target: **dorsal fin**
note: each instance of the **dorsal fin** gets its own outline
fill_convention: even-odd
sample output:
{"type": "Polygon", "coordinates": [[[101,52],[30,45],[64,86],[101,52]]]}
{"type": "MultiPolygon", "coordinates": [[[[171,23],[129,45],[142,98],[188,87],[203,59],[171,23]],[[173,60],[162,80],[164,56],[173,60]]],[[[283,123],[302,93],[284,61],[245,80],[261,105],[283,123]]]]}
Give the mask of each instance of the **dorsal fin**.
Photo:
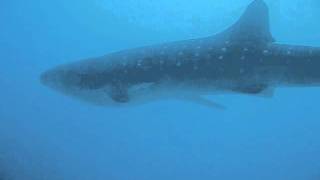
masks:
{"type": "Polygon", "coordinates": [[[270,32],[269,21],[269,13],[268,8],[266,4],[263,0],[254,0],[247,8],[238,21],[224,32],[222,34],[232,42],[250,42],[265,43],[269,43],[274,42],[274,40],[270,32]]]}

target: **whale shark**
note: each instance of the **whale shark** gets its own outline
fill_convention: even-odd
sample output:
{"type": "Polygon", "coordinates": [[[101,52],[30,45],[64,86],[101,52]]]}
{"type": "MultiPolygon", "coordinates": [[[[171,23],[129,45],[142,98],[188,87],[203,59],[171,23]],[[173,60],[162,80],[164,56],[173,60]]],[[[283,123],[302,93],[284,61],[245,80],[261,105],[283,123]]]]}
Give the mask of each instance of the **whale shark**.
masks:
{"type": "Polygon", "coordinates": [[[276,87],[320,86],[320,48],[300,45],[290,45],[277,43],[270,32],[268,5],[262,0],[255,0],[250,3],[237,21],[225,30],[212,36],[196,39],[192,39],[137,48],[112,53],[99,57],[82,60],[58,66],[42,73],[40,79],[43,84],[66,95],[99,105],[121,106],[144,103],[164,99],[175,99],[191,101],[204,105],[223,108],[223,106],[210,100],[205,96],[218,93],[234,93],[259,96],[272,95],[276,87]]]}

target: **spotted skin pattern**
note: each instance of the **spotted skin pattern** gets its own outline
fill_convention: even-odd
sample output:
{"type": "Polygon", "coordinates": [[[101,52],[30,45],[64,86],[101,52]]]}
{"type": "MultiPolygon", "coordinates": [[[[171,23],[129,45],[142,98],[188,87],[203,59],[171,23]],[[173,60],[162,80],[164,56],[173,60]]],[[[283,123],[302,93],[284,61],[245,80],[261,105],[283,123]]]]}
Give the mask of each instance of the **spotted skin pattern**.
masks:
{"type": "MultiPolygon", "coordinates": [[[[268,8],[263,0],[254,0],[247,8],[238,21],[226,30],[213,36],[199,39],[194,39],[115,52],[101,57],[81,61],[57,67],[42,74],[41,81],[46,85],[64,93],[99,104],[105,105],[108,100],[114,104],[128,104],[132,102],[137,102],[143,99],[152,100],[170,97],[189,97],[186,99],[196,99],[205,102],[198,97],[213,92],[234,92],[248,94],[261,94],[266,90],[281,86],[309,86],[320,85],[320,48],[280,44],[276,43],[269,30],[269,17],[268,8]]],[[[207,102],[201,104],[211,104],[207,102]]]]}

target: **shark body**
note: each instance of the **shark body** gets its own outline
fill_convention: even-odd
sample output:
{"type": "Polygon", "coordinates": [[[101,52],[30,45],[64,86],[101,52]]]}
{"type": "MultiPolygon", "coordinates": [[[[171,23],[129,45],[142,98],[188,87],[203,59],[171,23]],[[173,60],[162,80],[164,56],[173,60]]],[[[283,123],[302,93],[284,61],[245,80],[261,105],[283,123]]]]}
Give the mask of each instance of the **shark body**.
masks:
{"type": "Polygon", "coordinates": [[[213,36],[199,39],[194,39],[139,48],[121,51],[96,58],[84,60],[54,68],[45,72],[41,76],[42,83],[66,94],[100,105],[126,105],[146,102],[166,98],[177,98],[195,101],[207,105],[220,106],[202,97],[203,95],[221,92],[229,92],[256,95],[260,95],[266,92],[272,92],[274,88],[281,86],[320,86],[320,48],[313,47],[277,44],[271,34],[269,28],[269,17],[268,8],[263,0],[254,0],[247,8],[238,21],[226,30],[213,36]]]}

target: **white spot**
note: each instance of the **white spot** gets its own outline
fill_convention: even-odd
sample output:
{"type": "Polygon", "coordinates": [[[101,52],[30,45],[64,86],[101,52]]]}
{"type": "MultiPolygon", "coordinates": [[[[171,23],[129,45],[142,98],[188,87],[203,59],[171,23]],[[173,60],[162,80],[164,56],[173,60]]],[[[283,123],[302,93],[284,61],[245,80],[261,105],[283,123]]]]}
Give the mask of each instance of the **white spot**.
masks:
{"type": "Polygon", "coordinates": [[[226,49],[225,47],[221,49],[224,53],[225,52],[227,51],[227,47],[226,49]]]}
{"type": "Polygon", "coordinates": [[[179,60],[176,64],[177,67],[180,67],[181,66],[181,62],[179,60]]]}
{"type": "Polygon", "coordinates": [[[221,60],[225,57],[221,55],[222,56],[219,56],[220,61],[221,60]]]}
{"type": "Polygon", "coordinates": [[[263,53],[265,55],[266,55],[270,52],[268,50],[264,50],[263,53]]]}
{"type": "Polygon", "coordinates": [[[241,56],[240,60],[241,58],[241,60],[245,60],[245,56],[241,56]]]}
{"type": "Polygon", "coordinates": [[[245,47],[243,50],[243,51],[247,52],[248,50],[249,49],[245,47]]]}
{"type": "Polygon", "coordinates": [[[180,56],[182,56],[184,54],[181,50],[178,54],[180,56]]]}
{"type": "Polygon", "coordinates": [[[287,52],[288,55],[291,55],[291,51],[289,49],[287,52]]]}
{"type": "Polygon", "coordinates": [[[197,46],[197,49],[201,49],[201,46],[197,46]]]}
{"type": "Polygon", "coordinates": [[[225,44],[229,44],[231,42],[229,41],[225,41],[225,44]]]}

